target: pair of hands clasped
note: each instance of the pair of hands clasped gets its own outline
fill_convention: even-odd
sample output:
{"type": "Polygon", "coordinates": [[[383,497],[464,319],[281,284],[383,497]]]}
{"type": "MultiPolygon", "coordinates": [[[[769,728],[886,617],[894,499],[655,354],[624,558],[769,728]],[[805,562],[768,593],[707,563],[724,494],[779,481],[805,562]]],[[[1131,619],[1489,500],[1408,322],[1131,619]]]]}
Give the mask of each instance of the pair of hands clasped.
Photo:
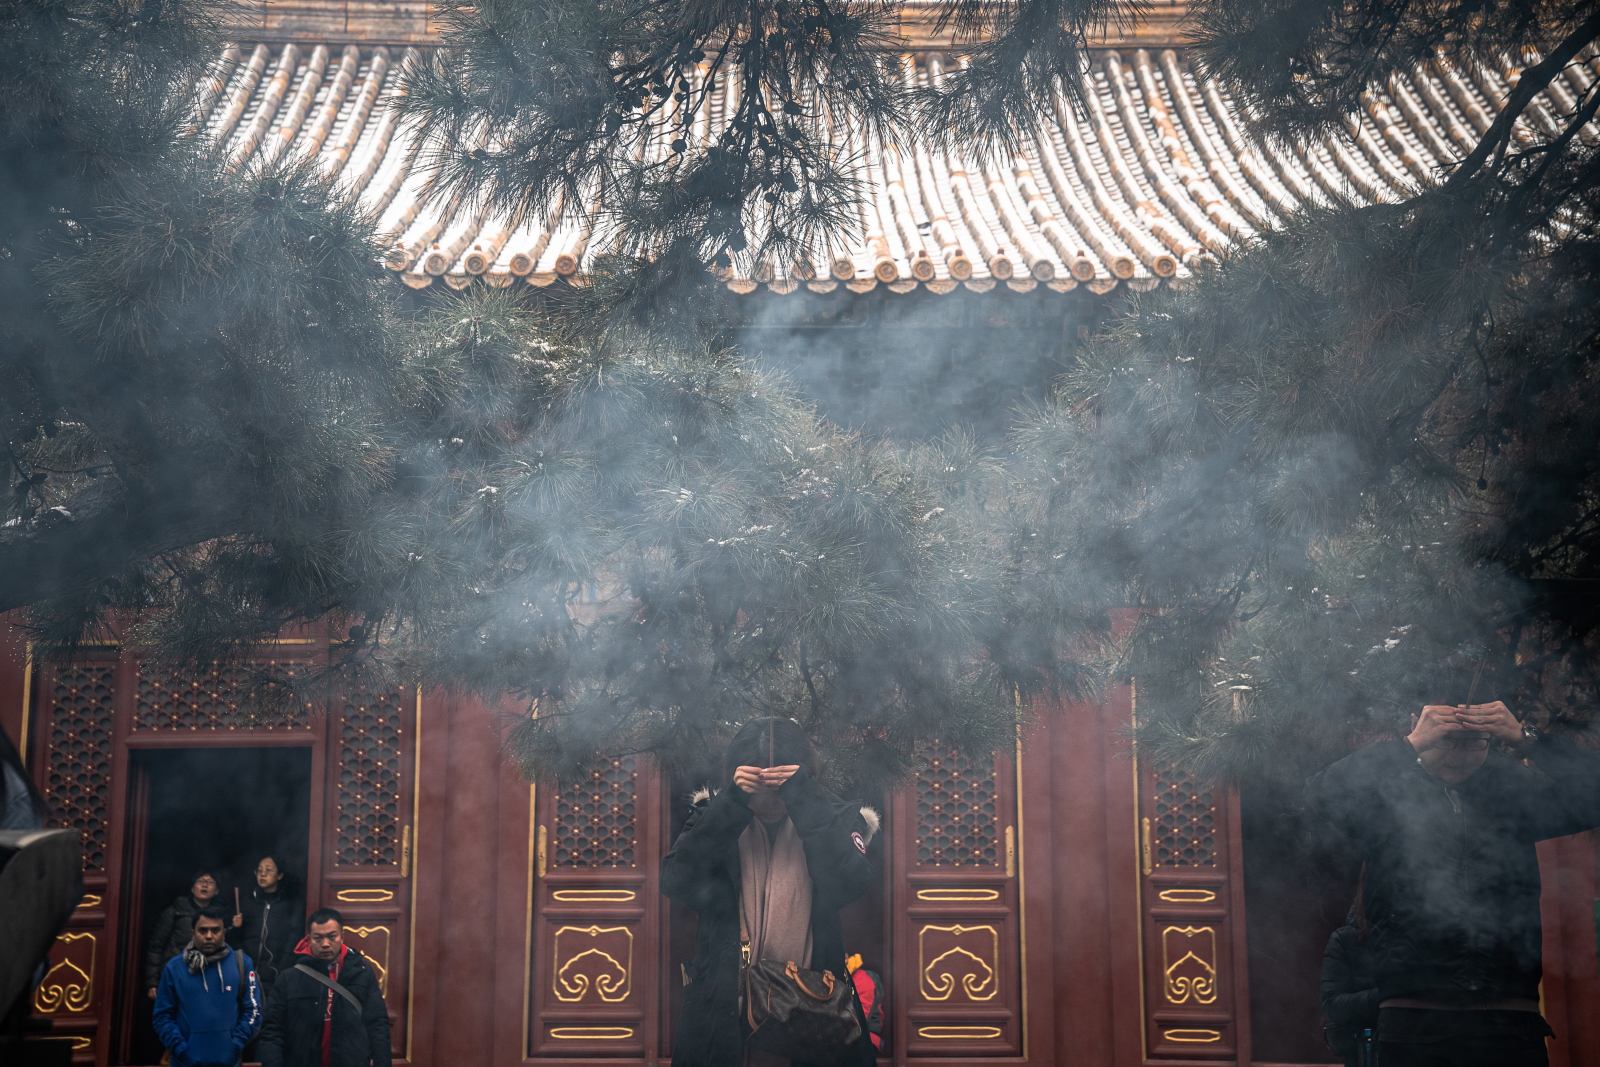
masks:
{"type": "Polygon", "coordinates": [[[734,784],[748,794],[774,793],[799,770],[798,764],[765,768],[744,765],[736,768],[734,775],[734,784]]]}
{"type": "Polygon", "coordinates": [[[1525,739],[1522,726],[1502,701],[1492,703],[1454,706],[1428,705],[1423,708],[1408,739],[1419,753],[1433,749],[1457,748],[1475,742],[1499,741],[1510,747],[1520,746],[1525,739]]]}

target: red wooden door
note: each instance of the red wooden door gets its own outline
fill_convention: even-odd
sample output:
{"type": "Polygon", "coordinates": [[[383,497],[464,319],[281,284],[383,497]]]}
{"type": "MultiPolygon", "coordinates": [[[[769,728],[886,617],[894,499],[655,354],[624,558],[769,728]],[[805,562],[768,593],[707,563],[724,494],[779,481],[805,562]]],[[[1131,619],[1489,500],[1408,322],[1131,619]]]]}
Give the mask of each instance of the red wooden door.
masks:
{"type": "Polygon", "coordinates": [[[935,741],[927,746],[925,767],[893,798],[886,847],[893,920],[893,973],[887,977],[892,998],[892,1041],[895,1059],[1015,1057],[1023,1053],[1023,1003],[1017,869],[1016,775],[1013,760],[998,754],[967,756],[935,741]]]}
{"type": "Polygon", "coordinates": [[[1170,767],[1142,761],[1137,764],[1142,971],[1146,1055],[1152,1059],[1235,1059],[1247,1039],[1239,1033],[1236,993],[1238,934],[1235,916],[1235,888],[1232,822],[1235,812],[1230,794],[1170,767]]]}
{"type": "Polygon", "coordinates": [[[396,687],[382,690],[358,689],[332,701],[325,719],[328,739],[322,819],[314,819],[313,854],[318,854],[316,830],[320,830],[321,899],[308,902],[308,910],[321,905],[339,910],[344,919],[344,941],[362,951],[374,968],[391,1020],[391,1047],[397,1058],[410,1060],[414,882],[418,744],[423,709],[420,689],[396,687]]]}
{"type": "Polygon", "coordinates": [[[536,836],[527,1051],[532,1059],[603,1058],[656,1062],[664,1000],[660,958],[661,900],[657,889],[662,837],[662,787],[651,760],[643,756],[621,757],[576,780],[539,784],[535,799],[536,836]]]}

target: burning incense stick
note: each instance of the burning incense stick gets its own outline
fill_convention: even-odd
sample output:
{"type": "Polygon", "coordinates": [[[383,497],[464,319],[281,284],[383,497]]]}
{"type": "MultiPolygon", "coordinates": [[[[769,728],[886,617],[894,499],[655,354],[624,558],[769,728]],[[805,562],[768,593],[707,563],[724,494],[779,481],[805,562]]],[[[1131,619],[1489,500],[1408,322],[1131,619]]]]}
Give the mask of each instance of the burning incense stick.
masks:
{"type": "Polygon", "coordinates": [[[1477,688],[1487,660],[1488,653],[1486,652],[1479,662],[1473,675],[1466,701],[1466,707],[1470,708],[1477,688]]]}

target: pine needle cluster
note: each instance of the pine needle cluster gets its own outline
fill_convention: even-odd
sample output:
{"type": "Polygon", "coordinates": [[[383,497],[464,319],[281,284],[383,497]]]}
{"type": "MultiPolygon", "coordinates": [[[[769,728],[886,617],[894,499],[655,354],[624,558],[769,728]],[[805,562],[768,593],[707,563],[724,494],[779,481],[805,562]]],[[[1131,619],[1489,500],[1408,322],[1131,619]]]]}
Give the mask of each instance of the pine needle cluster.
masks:
{"type": "Polygon", "coordinates": [[[962,0],[913,6],[894,0],[764,0],[735,4],[690,0],[619,3],[588,0],[493,0],[445,7],[440,16],[446,45],[412,80],[402,106],[416,122],[423,146],[420,159],[436,202],[487,206],[514,220],[543,216],[555,207],[590,220],[592,248],[631,264],[639,277],[616,312],[637,321],[656,322],[693,293],[695,275],[709,267],[754,276],[759,264],[776,264],[803,281],[826,269],[813,255],[860,235],[861,152],[914,134],[984,152],[1034,126],[1039,105],[1059,92],[1080,96],[1086,34],[1137,11],[1113,0],[962,0]],[[925,15],[953,37],[948,71],[929,85],[914,85],[896,54],[898,23],[908,15],[925,15]],[[706,106],[718,88],[726,91],[722,107],[706,106]]]}

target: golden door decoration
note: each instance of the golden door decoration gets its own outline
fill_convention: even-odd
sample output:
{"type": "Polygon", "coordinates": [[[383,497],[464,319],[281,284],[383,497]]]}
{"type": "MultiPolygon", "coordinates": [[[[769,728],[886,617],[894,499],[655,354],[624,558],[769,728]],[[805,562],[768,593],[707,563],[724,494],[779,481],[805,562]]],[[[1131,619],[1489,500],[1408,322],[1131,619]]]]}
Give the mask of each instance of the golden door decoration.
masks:
{"type": "Polygon", "coordinates": [[[75,1063],[91,1063],[104,1052],[110,1028],[115,935],[107,902],[120,875],[113,843],[120,775],[114,759],[118,701],[124,697],[127,682],[114,649],[88,649],[71,664],[43,658],[30,662],[28,703],[34,728],[28,758],[53,817],[52,825],[78,831],[82,840],[85,895],[50,951],[50,966],[30,1002],[33,1012],[52,1017],[54,1033],[71,1039],[75,1063]]]}
{"type": "Polygon", "coordinates": [[[33,1010],[41,1014],[79,1014],[87,1011],[92,1004],[94,988],[95,957],[98,939],[93,932],[69,932],[59,935],[50,954],[51,965],[34,993],[33,1010]]]}
{"type": "Polygon", "coordinates": [[[657,889],[660,857],[662,789],[652,761],[642,755],[617,758],[576,779],[542,783],[530,789],[530,858],[526,966],[527,982],[525,1053],[532,1058],[612,1057],[656,1059],[659,1048],[661,981],[659,953],[662,905],[657,889]]]}
{"type": "Polygon", "coordinates": [[[969,756],[936,740],[925,746],[922,766],[912,783],[891,799],[884,853],[892,900],[906,902],[893,908],[891,961],[864,960],[866,966],[884,975],[893,1007],[889,1041],[881,1055],[893,1058],[1018,1056],[1024,1052],[1022,1001],[1015,764],[1007,753],[969,756]]]}
{"type": "Polygon", "coordinates": [[[417,771],[420,763],[419,732],[423,711],[421,692],[412,686],[387,689],[356,689],[331,702],[326,720],[328,756],[324,794],[321,904],[338,910],[344,916],[344,941],[367,957],[382,992],[391,1018],[391,1045],[396,1058],[409,1058],[413,886],[416,864],[428,861],[429,844],[416,839],[417,771]]]}
{"type": "Polygon", "coordinates": [[[1234,1059],[1237,1054],[1232,990],[1230,888],[1226,795],[1172,767],[1136,760],[1134,773],[1138,788],[1138,818],[1134,836],[1139,860],[1143,981],[1144,1043],[1150,1059],[1234,1059]]]}

